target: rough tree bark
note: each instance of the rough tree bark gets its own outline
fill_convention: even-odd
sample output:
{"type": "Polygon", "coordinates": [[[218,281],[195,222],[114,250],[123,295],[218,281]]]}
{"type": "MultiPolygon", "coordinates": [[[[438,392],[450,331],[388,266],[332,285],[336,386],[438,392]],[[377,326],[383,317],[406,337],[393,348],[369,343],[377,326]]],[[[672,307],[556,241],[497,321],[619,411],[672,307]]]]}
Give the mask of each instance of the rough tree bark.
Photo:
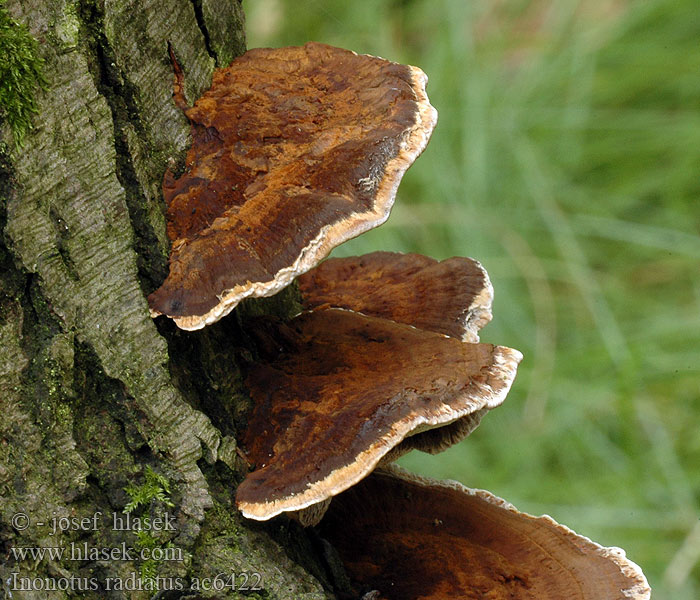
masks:
{"type": "MultiPolygon", "coordinates": [[[[151,320],[145,298],[166,275],[168,245],[160,187],[165,168],[180,166],[188,143],[188,123],[172,101],[172,71],[168,56],[169,41],[185,72],[188,98],[192,101],[209,85],[212,70],[244,51],[243,13],[239,1],[195,0],[9,0],[5,8],[37,38],[49,86],[36,94],[40,111],[24,146],[0,157],[0,430],[0,590],[13,599],[194,597],[331,598],[321,547],[309,534],[284,518],[268,525],[245,522],[234,509],[233,494],[245,468],[237,457],[235,437],[249,404],[236,362],[245,345],[239,323],[248,310],[286,314],[294,310],[295,295],[248,304],[221,322],[196,333],[178,331],[167,319],[151,320]],[[133,516],[159,518],[166,524],[143,534],[114,528],[114,521],[131,501],[133,516]],[[218,574],[239,579],[220,578],[217,591],[192,594],[164,590],[218,574]],[[140,575],[161,577],[161,590],[127,590],[140,575]],[[64,548],[63,554],[20,558],[18,548],[64,548]],[[242,572],[255,584],[259,572],[261,591],[232,591],[231,584],[243,584],[242,572]],[[145,547],[152,548],[150,561],[137,555],[145,547]]],[[[1,133],[8,145],[12,141],[6,126],[1,133]]]]}

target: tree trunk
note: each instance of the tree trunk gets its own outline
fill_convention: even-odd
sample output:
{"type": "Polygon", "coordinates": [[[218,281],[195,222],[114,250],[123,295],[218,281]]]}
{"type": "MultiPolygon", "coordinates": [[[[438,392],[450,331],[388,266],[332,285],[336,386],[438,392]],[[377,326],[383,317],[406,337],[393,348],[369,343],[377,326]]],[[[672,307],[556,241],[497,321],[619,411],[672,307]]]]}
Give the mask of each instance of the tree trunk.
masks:
{"type": "MultiPolygon", "coordinates": [[[[249,304],[202,332],[182,332],[166,319],[151,320],[145,298],[166,276],[168,247],[160,182],[166,168],[181,165],[188,144],[189,124],[172,102],[173,77],[168,42],[183,68],[190,102],[208,87],[213,70],[244,51],[243,13],[238,0],[33,0],[8,0],[6,8],[15,20],[26,25],[38,41],[48,87],[35,93],[40,108],[24,146],[0,155],[0,387],[0,588],[7,598],[173,598],[188,597],[331,598],[325,566],[312,536],[285,518],[268,525],[242,520],[232,499],[246,468],[236,453],[236,436],[249,405],[236,360],[245,351],[240,320],[247,310],[285,315],[295,308],[294,294],[249,304]]],[[[12,148],[9,127],[2,127],[5,148],[12,148]]]]}

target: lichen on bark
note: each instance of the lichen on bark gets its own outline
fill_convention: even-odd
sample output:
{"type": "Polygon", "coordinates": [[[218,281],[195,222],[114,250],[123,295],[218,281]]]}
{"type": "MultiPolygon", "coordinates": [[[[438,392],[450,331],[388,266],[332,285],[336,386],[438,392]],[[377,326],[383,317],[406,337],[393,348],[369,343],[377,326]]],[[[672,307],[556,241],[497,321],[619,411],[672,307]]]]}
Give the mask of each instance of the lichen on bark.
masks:
{"type": "MultiPolygon", "coordinates": [[[[104,598],[106,578],[124,581],[141,568],[138,556],[115,560],[70,561],[64,556],[20,560],[17,548],[69,548],[72,542],[100,548],[136,547],[135,532],[111,528],[108,520],[130,502],[125,487],[143,483],[147,467],[170,481],[173,508],[153,502],[147,511],[171,514],[177,526],[157,537],[162,547],[182,549],[183,561],[160,561],[157,575],[187,583],[214,570],[260,572],[264,598],[332,598],[313,574],[324,577],[312,544],[290,544],[272,539],[280,525],[252,526],[238,516],[231,499],[245,467],[236,454],[236,436],[249,403],[237,364],[243,345],[239,320],[252,311],[285,315],[298,309],[293,292],[272,301],[258,301],[202,332],[186,333],[150,318],[145,298],[163,279],[168,247],[160,186],[165,168],[177,165],[188,145],[188,123],[172,101],[172,71],[166,48],[171,45],[186,73],[188,98],[193,100],[208,86],[213,68],[244,51],[242,9],[236,0],[227,3],[148,0],[40,0],[30,3],[8,0],[7,11],[39,41],[38,52],[45,65],[47,89],[36,94],[38,112],[22,152],[0,155],[0,414],[0,589],[16,598],[68,598],[68,590],[10,589],[14,577],[95,579],[100,589],[87,591],[83,597],[104,598]],[[52,518],[88,519],[100,512],[100,526],[52,532],[52,518]],[[24,513],[29,526],[22,528],[12,517],[24,513]]],[[[149,598],[153,591],[110,590],[111,598],[149,598]]],[[[230,588],[216,597],[239,597],[230,588]]],[[[7,143],[10,130],[5,127],[0,135],[7,143]]]]}

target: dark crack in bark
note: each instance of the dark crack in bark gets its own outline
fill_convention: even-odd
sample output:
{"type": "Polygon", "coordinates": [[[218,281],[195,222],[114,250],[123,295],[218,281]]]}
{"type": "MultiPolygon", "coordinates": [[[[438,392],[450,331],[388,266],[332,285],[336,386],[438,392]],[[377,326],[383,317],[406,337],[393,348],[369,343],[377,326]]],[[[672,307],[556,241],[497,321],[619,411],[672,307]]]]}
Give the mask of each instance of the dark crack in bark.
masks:
{"type": "Polygon", "coordinates": [[[104,32],[104,9],[96,0],[81,0],[80,5],[80,15],[88,50],[88,65],[96,87],[109,105],[113,121],[116,162],[116,175],[125,192],[125,197],[131,223],[135,236],[134,245],[137,255],[138,277],[142,291],[147,294],[156,289],[167,273],[167,259],[160,251],[158,239],[146,213],[147,200],[139,184],[127,138],[127,126],[132,126],[138,136],[145,138],[147,134],[139,117],[140,112],[136,98],[138,94],[125,75],[117,65],[115,54],[104,32]]]}
{"type": "Polygon", "coordinates": [[[206,22],[204,17],[202,4],[202,0],[191,0],[194,11],[197,24],[202,33],[206,49],[209,56],[217,60],[217,56],[216,53],[212,47],[211,41],[206,22]]]}

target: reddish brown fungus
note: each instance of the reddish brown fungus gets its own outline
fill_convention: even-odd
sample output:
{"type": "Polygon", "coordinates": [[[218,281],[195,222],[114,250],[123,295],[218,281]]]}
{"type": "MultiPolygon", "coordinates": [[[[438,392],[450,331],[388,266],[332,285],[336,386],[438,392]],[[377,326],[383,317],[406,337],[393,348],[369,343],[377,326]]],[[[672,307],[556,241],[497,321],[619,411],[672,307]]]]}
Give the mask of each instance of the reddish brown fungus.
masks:
{"type": "Polygon", "coordinates": [[[429,331],[433,331],[471,342],[478,342],[478,331],[491,320],[492,287],[486,272],[478,262],[469,258],[455,257],[439,262],[432,258],[417,254],[404,254],[389,252],[375,252],[364,256],[328,259],[298,279],[304,308],[310,310],[324,305],[343,308],[408,324],[429,331]]]}
{"type": "Polygon", "coordinates": [[[395,467],[376,472],[333,500],[319,527],[320,533],[336,548],[358,593],[376,590],[379,598],[386,600],[502,599],[523,600],[649,600],[650,589],[639,567],[627,559],[621,549],[603,547],[546,517],[534,517],[518,511],[507,502],[485,491],[469,489],[457,483],[420,478],[395,467]]]}
{"type": "Polygon", "coordinates": [[[340,309],[327,309],[302,314],[286,325],[257,330],[257,335],[269,337],[270,342],[260,344],[270,352],[251,367],[246,382],[255,404],[241,444],[256,467],[238,487],[237,504],[246,517],[265,520],[285,511],[297,511],[328,499],[363,479],[384,458],[390,457],[402,441],[428,434],[432,428],[448,425],[490,409],[503,401],[513,380],[521,354],[515,350],[486,344],[473,344],[401,324],[340,309]]]}
{"type": "Polygon", "coordinates": [[[199,329],[229,313],[242,298],[272,295],[322,260],[337,245],[384,222],[388,216],[401,176],[427,144],[437,117],[425,93],[426,77],[420,69],[320,44],[309,43],[302,47],[251,50],[214,74],[211,88],[186,113],[192,125],[193,142],[187,156],[185,173],[177,179],[167,173],[163,186],[168,215],[168,234],[172,242],[169,274],[162,286],[148,297],[152,316],[167,314],[183,329],[199,329]]]}

